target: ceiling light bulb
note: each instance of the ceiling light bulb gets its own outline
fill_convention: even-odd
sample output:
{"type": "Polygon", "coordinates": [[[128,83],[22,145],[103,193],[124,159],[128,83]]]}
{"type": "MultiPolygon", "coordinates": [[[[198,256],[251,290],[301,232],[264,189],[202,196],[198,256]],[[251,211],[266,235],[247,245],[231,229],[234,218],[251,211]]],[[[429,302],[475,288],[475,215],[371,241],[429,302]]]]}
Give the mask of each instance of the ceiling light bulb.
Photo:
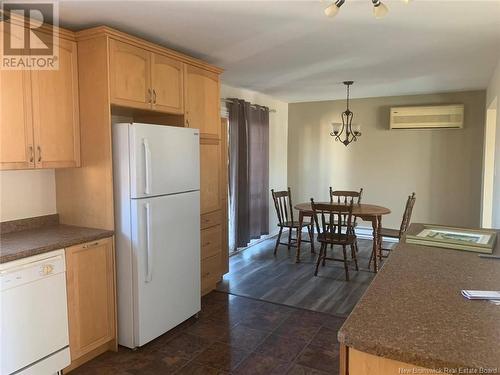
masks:
{"type": "Polygon", "coordinates": [[[386,5],[381,2],[382,1],[377,0],[375,1],[373,1],[374,6],[373,11],[374,16],[378,19],[384,17],[388,12],[389,11],[386,5]]]}
{"type": "Polygon", "coordinates": [[[332,17],[336,16],[339,11],[340,8],[335,4],[331,4],[331,5],[326,8],[325,8],[324,12],[326,16],[331,17],[332,17]]]}
{"type": "Polygon", "coordinates": [[[345,1],[346,0],[336,0],[334,3],[327,7],[324,11],[325,15],[329,17],[333,17],[336,16],[339,11],[341,6],[342,6],[345,1]]]}

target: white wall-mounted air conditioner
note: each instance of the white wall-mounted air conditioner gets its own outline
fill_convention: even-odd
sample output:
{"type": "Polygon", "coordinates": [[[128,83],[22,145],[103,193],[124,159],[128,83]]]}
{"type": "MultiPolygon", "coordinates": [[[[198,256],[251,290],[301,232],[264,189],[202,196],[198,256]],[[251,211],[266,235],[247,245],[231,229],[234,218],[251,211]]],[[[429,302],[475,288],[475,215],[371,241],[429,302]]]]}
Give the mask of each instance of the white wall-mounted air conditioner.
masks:
{"type": "Polygon", "coordinates": [[[392,107],[390,115],[390,129],[423,129],[446,128],[463,128],[464,114],[464,104],[455,104],[453,105],[419,106],[405,107],[392,107]]]}

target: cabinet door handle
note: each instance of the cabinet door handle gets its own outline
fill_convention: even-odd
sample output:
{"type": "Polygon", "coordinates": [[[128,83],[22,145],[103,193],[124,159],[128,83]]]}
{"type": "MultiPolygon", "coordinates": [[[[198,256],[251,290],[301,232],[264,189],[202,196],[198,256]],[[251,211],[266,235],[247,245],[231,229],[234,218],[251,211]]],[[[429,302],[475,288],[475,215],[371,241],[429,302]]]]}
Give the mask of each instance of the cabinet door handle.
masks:
{"type": "Polygon", "coordinates": [[[155,89],[152,90],[153,94],[153,104],[156,104],[156,93],[155,89]]]}
{"type": "Polygon", "coordinates": [[[34,162],[34,152],[33,147],[31,144],[29,147],[29,162],[32,163],[34,162]]]}
{"type": "Polygon", "coordinates": [[[146,239],[147,243],[146,252],[147,259],[146,260],[146,277],[145,282],[148,283],[152,281],[153,273],[153,252],[151,220],[151,208],[149,203],[145,203],[146,215],[146,239]]]}
{"type": "Polygon", "coordinates": [[[41,146],[37,146],[38,158],[38,162],[41,162],[42,161],[42,157],[41,146]]]}
{"type": "Polygon", "coordinates": [[[89,248],[97,246],[100,243],[97,241],[89,244],[87,244],[83,245],[83,248],[89,248]]]}
{"type": "Polygon", "coordinates": [[[148,103],[152,103],[152,93],[151,88],[148,88],[148,103]]]}

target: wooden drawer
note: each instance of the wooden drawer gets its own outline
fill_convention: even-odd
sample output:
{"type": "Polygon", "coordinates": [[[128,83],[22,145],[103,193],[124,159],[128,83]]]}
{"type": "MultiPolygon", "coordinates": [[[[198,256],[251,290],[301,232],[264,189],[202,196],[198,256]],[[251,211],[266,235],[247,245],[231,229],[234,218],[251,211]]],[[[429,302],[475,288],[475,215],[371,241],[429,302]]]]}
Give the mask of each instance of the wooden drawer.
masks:
{"type": "Polygon", "coordinates": [[[201,263],[201,285],[202,293],[207,290],[210,290],[214,288],[216,284],[220,277],[221,259],[221,255],[220,253],[216,255],[202,260],[201,263]]]}
{"type": "Polygon", "coordinates": [[[201,259],[208,258],[217,254],[220,254],[221,250],[222,242],[222,229],[220,225],[215,226],[201,231],[201,259]]]}
{"type": "Polygon", "coordinates": [[[218,210],[216,211],[201,215],[201,229],[203,229],[211,227],[216,225],[221,224],[222,214],[222,210],[218,210]]]}

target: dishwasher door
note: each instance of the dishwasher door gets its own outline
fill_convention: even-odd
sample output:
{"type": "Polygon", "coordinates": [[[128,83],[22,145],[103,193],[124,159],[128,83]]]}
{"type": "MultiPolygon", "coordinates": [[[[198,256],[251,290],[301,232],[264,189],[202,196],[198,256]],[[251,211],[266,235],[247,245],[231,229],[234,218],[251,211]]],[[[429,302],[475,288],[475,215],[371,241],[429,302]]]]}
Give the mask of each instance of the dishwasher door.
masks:
{"type": "Polygon", "coordinates": [[[64,249],[51,252],[6,263],[0,265],[1,292],[0,296],[1,312],[1,334],[0,374],[53,374],[70,364],[69,347],[65,265],[64,249]]]}

